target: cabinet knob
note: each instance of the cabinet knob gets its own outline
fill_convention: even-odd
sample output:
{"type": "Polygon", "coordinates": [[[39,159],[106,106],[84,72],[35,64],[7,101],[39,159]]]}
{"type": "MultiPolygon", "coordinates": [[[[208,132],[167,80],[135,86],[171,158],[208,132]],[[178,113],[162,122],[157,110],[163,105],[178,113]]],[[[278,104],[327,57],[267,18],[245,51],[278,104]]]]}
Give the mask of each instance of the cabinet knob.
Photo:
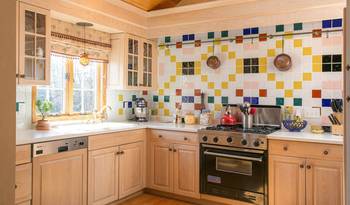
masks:
{"type": "Polygon", "coordinates": [[[176,152],[178,150],[174,149],[173,152],[176,152]]]}
{"type": "Polygon", "coordinates": [[[124,151],[121,151],[120,154],[124,154],[124,151]]]}
{"type": "Polygon", "coordinates": [[[288,146],[286,144],[284,147],[283,145],[283,150],[286,151],[288,151],[288,146]]]}
{"type": "Polygon", "coordinates": [[[115,153],[115,155],[119,155],[121,153],[119,151],[115,153]]]}
{"type": "Polygon", "coordinates": [[[159,139],[160,138],[164,137],[162,135],[158,135],[159,139]]]}
{"type": "Polygon", "coordinates": [[[184,140],[187,141],[189,139],[186,137],[184,137],[184,140]]]}
{"type": "Polygon", "coordinates": [[[326,155],[330,154],[329,153],[329,151],[328,150],[324,150],[323,154],[326,155]]]}
{"type": "Polygon", "coordinates": [[[15,189],[19,188],[18,187],[17,183],[16,185],[15,183],[15,189]]]}
{"type": "Polygon", "coordinates": [[[304,168],[304,164],[301,164],[300,167],[302,170],[304,168]]]}
{"type": "Polygon", "coordinates": [[[169,148],[169,151],[173,151],[173,149],[171,148],[169,148]]]}
{"type": "Polygon", "coordinates": [[[311,165],[307,165],[307,169],[311,169],[311,165]]]}

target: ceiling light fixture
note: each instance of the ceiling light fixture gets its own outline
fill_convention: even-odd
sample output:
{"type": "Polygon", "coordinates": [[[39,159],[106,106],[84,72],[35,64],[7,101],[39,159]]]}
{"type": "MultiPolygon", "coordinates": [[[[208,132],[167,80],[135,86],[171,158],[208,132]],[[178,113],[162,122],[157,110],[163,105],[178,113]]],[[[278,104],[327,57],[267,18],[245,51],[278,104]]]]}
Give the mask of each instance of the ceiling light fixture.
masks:
{"type": "Polygon", "coordinates": [[[83,28],[83,35],[84,37],[83,42],[83,46],[84,50],[82,54],[80,54],[80,56],[79,61],[81,65],[86,66],[90,63],[90,61],[88,53],[86,51],[86,45],[85,47],[86,41],[86,36],[85,31],[86,27],[92,27],[93,25],[93,24],[86,22],[80,22],[76,23],[76,25],[84,27],[83,28]]]}

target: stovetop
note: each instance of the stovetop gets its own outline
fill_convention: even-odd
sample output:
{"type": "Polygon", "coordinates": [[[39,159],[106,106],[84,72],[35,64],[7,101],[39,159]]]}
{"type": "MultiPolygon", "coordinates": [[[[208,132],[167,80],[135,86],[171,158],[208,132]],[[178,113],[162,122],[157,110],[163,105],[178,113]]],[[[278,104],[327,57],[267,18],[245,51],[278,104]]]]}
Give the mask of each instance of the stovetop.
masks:
{"type": "Polygon", "coordinates": [[[280,129],[279,127],[273,126],[253,126],[253,127],[245,130],[241,124],[237,124],[235,125],[222,125],[212,126],[205,128],[205,130],[218,131],[226,131],[244,133],[249,133],[256,134],[267,135],[272,133],[280,129]]]}

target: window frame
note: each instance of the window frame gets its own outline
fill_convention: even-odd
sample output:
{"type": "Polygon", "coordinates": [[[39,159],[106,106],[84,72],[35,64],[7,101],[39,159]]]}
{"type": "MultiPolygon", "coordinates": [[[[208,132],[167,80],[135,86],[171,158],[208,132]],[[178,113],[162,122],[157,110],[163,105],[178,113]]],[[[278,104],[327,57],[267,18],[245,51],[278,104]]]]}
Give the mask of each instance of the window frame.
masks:
{"type": "MultiPolygon", "coordinates": [[[[77,57],[64,54],[58,54],[63,55],[68,58],[65,67],[66,75],[68,75],[68,79],[65,79],[66,83],[65,90],[65,99],[64,114],[50,115],[46,118],[51,121],[76,120],[87,120],[92,118],[93,114],[91,113],[77,113],[73,111],[73,94],[74,70],[73,66],[74,66],[73,58],[77,57]]],[[[97,77],[96,96],[97,100],[96,105],[97,110],[101,110],[106,104],[107,80],[107,74],[108,62],[99,60],[101,63],[97,69],[97,74],[96,79],[97,77]]],[[[32,86],[32,122],[35,123],[41,118],[38,114],[36,109],[37,91],[37,86],[32,86]]]]}

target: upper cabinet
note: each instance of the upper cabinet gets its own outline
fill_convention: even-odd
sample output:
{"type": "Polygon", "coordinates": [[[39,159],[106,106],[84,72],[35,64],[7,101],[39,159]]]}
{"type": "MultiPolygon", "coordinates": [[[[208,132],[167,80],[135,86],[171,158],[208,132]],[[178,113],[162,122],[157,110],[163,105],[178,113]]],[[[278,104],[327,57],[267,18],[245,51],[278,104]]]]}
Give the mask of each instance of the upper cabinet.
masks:
{"type": "Polygon", "coordinates": [[[50,80],[49,66],[50,48],[50,12],[51,11],[21,2],[19,3],[18,18],[18,28],[19,32],[18,37],[18,63],[17,76],[19,84],[25,84],[42,85],[49,84],[50,80]]]}
{"type": "Polygon", "coordinates": [[[157,51],[155,42],[138,37],[128,34],[116,34],[112,36],[112,52],[110,61],[109,76],[109,87],[116,89],[143,90],[155,89],[157,84],[156,79],[157,81],[157,57],[156,53],[157,51]]]}

